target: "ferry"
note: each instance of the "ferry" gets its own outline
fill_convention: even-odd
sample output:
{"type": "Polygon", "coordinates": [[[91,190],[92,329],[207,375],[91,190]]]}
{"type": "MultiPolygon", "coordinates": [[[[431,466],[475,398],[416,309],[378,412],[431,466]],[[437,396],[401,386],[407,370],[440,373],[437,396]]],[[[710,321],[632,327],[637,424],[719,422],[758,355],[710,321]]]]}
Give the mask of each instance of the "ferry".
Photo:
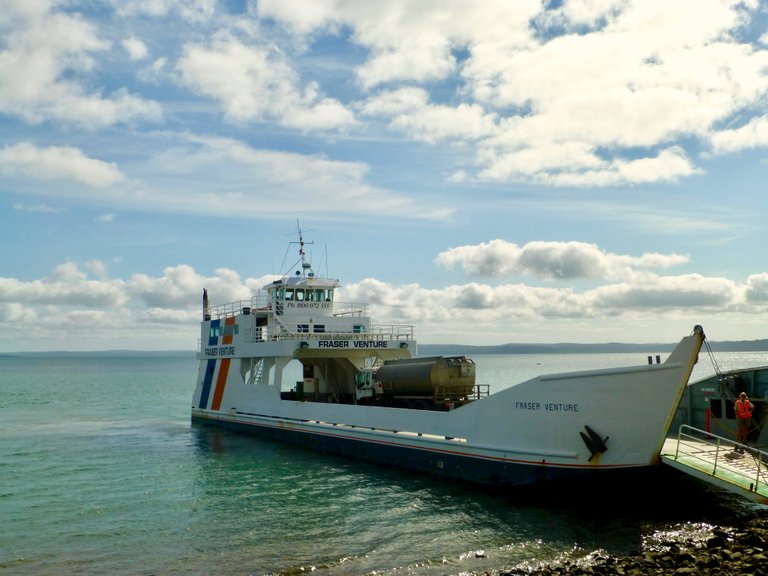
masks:
{"type": "Polygon", "coordinates": [[[419,356],[413,325],[373,324],[366,304],[338,300],[339,280],[316,274],[305,252],[305,242],[299,228],[297,260],[291,272],[262,287],[251,299],[212,306],[207,290],[203,290],[198,379],[192,400],[191,422],[253,433],[335,454],[486,485],[515,486],[636,469],[658,464],[661,449],[706,336],[699,325],[683,337],[666,359],[628,367],[542,375],[489,394],[488,387],[476,383],[476,363],[463,356],[419,356]]]}

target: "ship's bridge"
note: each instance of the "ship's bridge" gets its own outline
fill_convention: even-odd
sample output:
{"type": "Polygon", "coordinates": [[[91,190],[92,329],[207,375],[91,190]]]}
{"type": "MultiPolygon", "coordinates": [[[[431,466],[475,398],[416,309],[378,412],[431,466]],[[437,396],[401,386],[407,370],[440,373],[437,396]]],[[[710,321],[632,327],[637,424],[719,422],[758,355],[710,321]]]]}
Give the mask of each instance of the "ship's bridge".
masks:
{"type": "Polygon", "coordinates": [[[328,318],[334,316],[334,289],[340,286],[338,280],[325,278],[317,278],[311,274],[292,277],[282,278],[271,283],[264,287],[267,293],[267,300],[276,317],[299,317],[328,318]]]}
{"type": "Polygon", "coordinates": [[[340,286],[339,280],[324,278],[316,278],[311,274],[307,276],[302,276],[282,278],[264,286],[270,302],[315,302],[320,303],[325,302],[329,303],[333,301],[334,289],[340,286]]]}

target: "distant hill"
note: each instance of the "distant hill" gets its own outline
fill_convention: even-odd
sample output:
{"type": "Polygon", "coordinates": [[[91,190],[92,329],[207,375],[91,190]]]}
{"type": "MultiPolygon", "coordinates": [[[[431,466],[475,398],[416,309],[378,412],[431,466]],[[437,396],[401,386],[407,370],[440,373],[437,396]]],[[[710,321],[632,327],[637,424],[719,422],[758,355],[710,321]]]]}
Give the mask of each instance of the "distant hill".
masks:
{"type": "Polygon", "coordinates": [[[51,357],[55,358],[59,357],[76,358],[107,358],[111,357],[116,358],[149,357],[186,357],[195,358],[197,351],[173,350],[150,351],[132,350],[108,350],[106,351],[52,351],[28,352],[0,353],[0,357],[51,357]]]}
{"type": "MultiPolygon", "coordinates": [[[[509,344],[491,346],[419,344],[419,356],[446,355],[512,354],[575,354],[598,353],[635,353],[640,352],[650,354],[669,352],[675,347],[677,343],[657,343],[643,344],[621,343],[596,343],[590,344],[568,343],[536,344],[509,344]]],[[[716,352],[768,351],[768,338],[763,340],[710,342],[710,347],[716,352]]]]}

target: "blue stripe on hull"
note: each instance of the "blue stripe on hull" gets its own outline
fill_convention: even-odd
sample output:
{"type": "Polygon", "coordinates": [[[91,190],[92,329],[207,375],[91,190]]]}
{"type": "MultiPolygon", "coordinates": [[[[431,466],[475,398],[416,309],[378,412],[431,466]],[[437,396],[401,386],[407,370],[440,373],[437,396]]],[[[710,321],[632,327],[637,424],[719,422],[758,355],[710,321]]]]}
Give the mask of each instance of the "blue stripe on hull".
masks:
{"type": "Polygon", "coordinates": [[[375,463],[423,472],[438,476],[494,486],[515,486],[536,484],[545,481],[576,479],[594,474],[597,470],[590,468],[573,468],[504,462],[427,450],[312,433],[227,420],[218,420],[192,416],[192,423],[218,427],[255,434],[325,452],[375,463]]]}
{"type": "MultiPolygon", "coordinates": [[[[216,362],[214,359],[209,359],[207,362],[206,370],[198,408],[203,409],[207,408],[216,362]]],[[[218,344],[220,323],[220,319],[211,320],[210,327],[208,346],[214,346],[218,344]]]]}
{"type": "Polygon", "coordinates": [[[198,408],[205,409],[208,407],[208,403],[216,362],[216,360],[210,359],[207,361],[206,372],[203,383],[200,400],[198,408]]]}

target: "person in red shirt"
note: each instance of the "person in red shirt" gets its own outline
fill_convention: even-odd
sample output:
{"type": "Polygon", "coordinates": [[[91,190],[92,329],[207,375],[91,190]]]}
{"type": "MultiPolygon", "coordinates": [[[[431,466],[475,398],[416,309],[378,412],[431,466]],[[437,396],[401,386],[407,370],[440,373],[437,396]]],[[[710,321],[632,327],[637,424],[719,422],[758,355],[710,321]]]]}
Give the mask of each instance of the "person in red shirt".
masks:
{"type": "MultiPolygon", "coordinates": [[[[752,414],[754,410],[754,406],[749,400],[745,392],[741,392],[734,405],[734,409],[738,428],[736,438],[737,443],[747,444],[751,424],[752,414]]],[[[743,451],[743,448],[739,446],[736,450],[743,451]]]]}

